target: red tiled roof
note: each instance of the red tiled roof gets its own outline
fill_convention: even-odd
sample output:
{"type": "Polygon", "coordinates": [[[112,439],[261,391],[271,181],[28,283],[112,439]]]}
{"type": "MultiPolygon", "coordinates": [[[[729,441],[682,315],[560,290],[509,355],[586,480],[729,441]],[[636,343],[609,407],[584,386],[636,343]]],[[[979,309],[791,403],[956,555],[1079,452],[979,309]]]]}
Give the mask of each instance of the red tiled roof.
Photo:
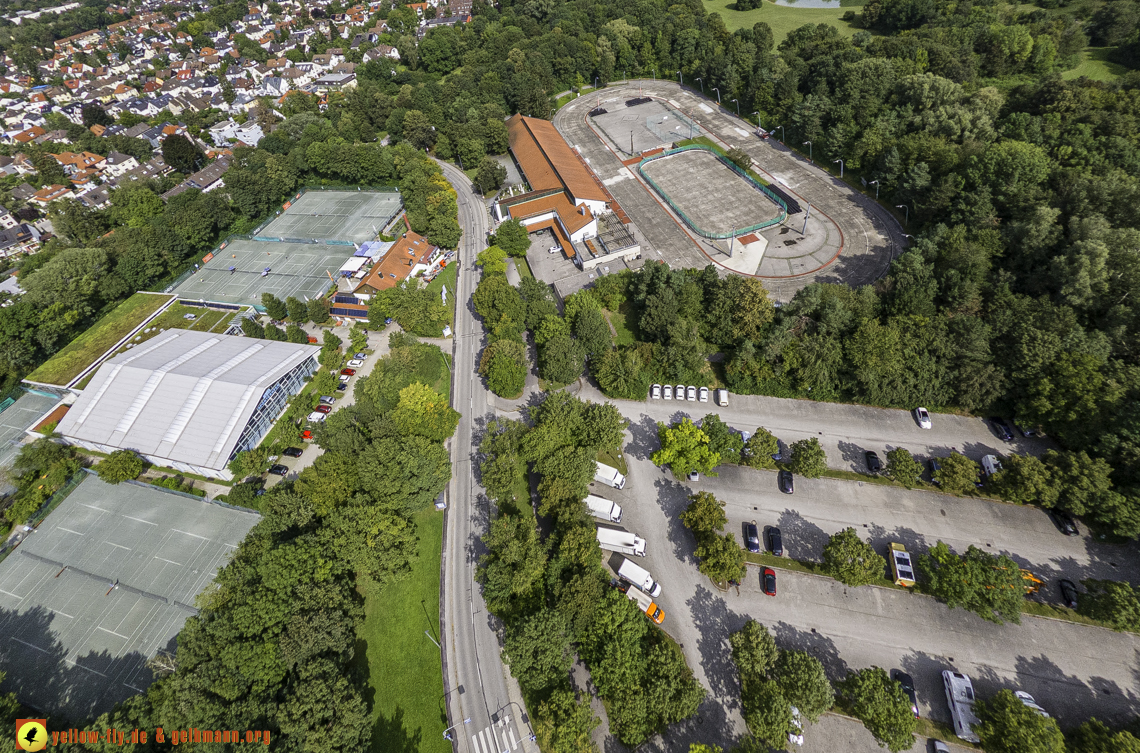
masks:
{"type": "Polygon", "coordinates": [[[549,121],[515,114],[507,122],[510,145],[512,153],[522,169],[533,191],[559,187],[564,188],[576,201],[585,199],[607,202],[612,199],[605,190],[594,180],[586,166],[549,121]]]}
{"type": "Polygon", "coordinates": [[[426,239],[410,230],[401,237],[373,267],[356,288],[359,292],[363,288],[368,288],[372,292],[377,292],[394,287],[407,278],[415,263],[427,264],[435,248],[426,239]]]}

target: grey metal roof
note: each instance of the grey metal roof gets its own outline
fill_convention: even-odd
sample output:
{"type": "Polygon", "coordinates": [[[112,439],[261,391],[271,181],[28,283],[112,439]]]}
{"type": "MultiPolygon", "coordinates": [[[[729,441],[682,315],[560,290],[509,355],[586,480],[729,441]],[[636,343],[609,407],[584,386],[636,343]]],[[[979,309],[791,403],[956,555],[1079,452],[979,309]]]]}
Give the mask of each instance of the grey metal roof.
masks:
{"type": "Polygon", "coordinates": [[[56,429],[63,436],[115,447],[133,449],[143,454],[222,470],[267,387],[321,349],[316,346],[222,335],[186,330],[169,330],[104,363],[56,429]]]}

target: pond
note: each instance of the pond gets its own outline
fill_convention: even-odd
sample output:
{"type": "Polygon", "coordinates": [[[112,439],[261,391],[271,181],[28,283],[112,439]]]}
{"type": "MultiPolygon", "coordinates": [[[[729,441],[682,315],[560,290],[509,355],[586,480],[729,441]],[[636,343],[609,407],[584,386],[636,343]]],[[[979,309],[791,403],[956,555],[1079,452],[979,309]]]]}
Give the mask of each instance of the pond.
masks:
{"type": "Polygon", "coordinates": [[[841,0],[774,0],[774,4],[786,7],[809,8],[841,8],[841,0]]]}

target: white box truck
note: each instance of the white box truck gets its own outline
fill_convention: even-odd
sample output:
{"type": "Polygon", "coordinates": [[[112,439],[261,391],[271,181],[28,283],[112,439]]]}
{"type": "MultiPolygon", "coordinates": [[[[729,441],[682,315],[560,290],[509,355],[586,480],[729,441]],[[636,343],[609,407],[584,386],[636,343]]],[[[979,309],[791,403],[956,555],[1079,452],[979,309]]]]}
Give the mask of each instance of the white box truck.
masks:
{"type": "Polygon", "coordinates": [[[654,623],[659,624],[663,622],[664,614],[663,610],[655,604],[650,596],[631,585],[626,592],[626,597],[635,602],[638,606],[654,623]]]}
{"type": "Polygon", "coordinates": [[[600,520],[615,523],[620,523],[622,518],[622,508],[615,503],[607,499],[591,494],[586,497],[585,501],[591,515],[600,520]]]}
{"type": "Polygon", "coordinates": [[[628,555],[645,556],[645,540],[632,533],[619,529],[598,526],[596,535],[599,544],[602,549],[628,555]]]}
{"type": "Polygon", "coordinates": [[[601,462],[597,462],[594,480],[616,489],[623,489],[625,484],[625,476],[621,474],[618,470],[601,462]]]}
{"type": "Polygon", "coordinates": [[[624,559],[618,571],[618,577],[646,592],[653,597],[658,597],[661,592],[661,585],[654,580],[649,572],[629,559],[624,559]]]}

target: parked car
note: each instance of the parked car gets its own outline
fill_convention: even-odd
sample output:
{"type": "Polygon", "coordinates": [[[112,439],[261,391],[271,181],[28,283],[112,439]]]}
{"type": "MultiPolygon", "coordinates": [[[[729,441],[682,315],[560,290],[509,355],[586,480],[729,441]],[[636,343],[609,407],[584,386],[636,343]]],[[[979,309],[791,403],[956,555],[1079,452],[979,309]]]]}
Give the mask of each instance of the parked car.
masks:
{"type": "Polygon", "coordinates": [[[915,718],[919,718],[919,713],[916,694],[913,679],[909,674],[900,670],[891,670],[891,676],[901,687],[903,691],[910,700],[911,704],[912,712],[915,718]]]}
{"type": "Polygon", "coordinates": [[[951,753],[951,751],[947,744],[940,740],[932,740],[932,753],[951,753]]]}
{"type": "Polygon", "coordinates": [[[685,386],[678,384],[675,388],[675,396],[677,400],[686,400],[686,393],[685,386]]]}
{"type": "Polygon", "coordinates": [[[283,452],[284,456],[296,458],[299,457],[303,454],[303,449],[295,447],[288,447],[283,452]]]}
{"type": "Polygon", "coordinates": [[[338,384],[337,390],[342,392],[347,391],[349,385],[347,381],[343,381],[338,384]]]}
{"type": "Polygon", "coordinates": [[[794,486],[793,473],[788,470],[781,470],[778,474],[778,486],[781,492],[788,494],[794,494],[794,486]]]}
{"type": "Polygon", "coordinates": [[[920,427],[924,429],[932,429],[932,424],[930,416],[926,408],[922,407],[917,407],[914,412],[915,418],[920,427]]]}
{"type": "Polygon", "coordinates": [[[319,403],[326,405],[332,405],[336,400],[335,396],[326,395],[322,395],[319,399],[319,403]]]}
{"type": "Polygon", "coordinates": [[[664,385],[663,390],[663,399],[668,400],[672,400],[673,396],[673,387],[670,385],[664,385]]]}
{"type": "Polygon", "coordinates": [[[783,557],[782,537],[780,529],[774,526],[768,528],[767,534],[769,551],[775,556],[783,557]]]}
{"type": "Polygon", "coordinates": [[[651,388],[651,397],[654,399],[660,399],[662,396],[662,389],[660,384],[654,384],[651,388]]]}
{"type": "Polygon", "coordinates": [[[559,246],[555,245],[556,246],[552,246],[548,249],[548,253],[553,254],[557,253],[562,250],[559,246]]]}
{"type": "Polygon", "coordinates": [[[940,486],[940,482],[935,474],[941,470],[941,466],[937,458],[930,458],[927,463],[928,468],[933,485],[940,486]]]}
{"type": "Polygon", "coordinates": [[[1058,585],[1064,605],[1071,609],[1076,609],[1078,605],[1078,592],[1076,586],[1071,580],[1065,579],[1061,579],[1058,585]]]}
{"type": "Polygon", "coordinates": [[[687,478],[690,482],[694,482],[699,480],[699,471],[693,470],[687,474],[687,478]]]}
{"type": "Polygon", "coordinates": [[[332,410],[331,406],[324,404],[316,406],[315,410],[316,412],[328,415],[332,410]]]}
{"type": "Polygon", "coordinates": [[[1058,510],[1050,510],[1049,514],[1053,522],[1060,532],[1067,536],[1075,536],[1079,535],[1079,529],[1074,518],[1069,513],[1058,510]]]}
{"type": "Polygon", "coordinates": [[[1044,718],[1049,718],[1050,716],[1035,700],[1033,696],[1027,692],[1020,690],[1015,690],[1014,694],[1024,705],[1044,718]]]}
{"type": "Polygon", "coordinates": [[[355,376],[356,372],[355,368],[345,368],[341,370],[340,375],[350,377],[355,376]]]}
{"type": "Polygon", "coordinates": [[[758,533],[758,528],[755,520],[744,524],[744,539],[747,550],[753,553],[759,553],[760,549],[760,543],[758,533]]]}
{"type": "Polygon", "coordinates": [[[764,568],[761,574],[761,582],[764,593],[770,596],[776,596],[776,575],[774,570],[770,568],[764,568]]]}
{"type": "Polygon", "coordinates": [[[307,415],[307,420],[310,422],[323,422],[327,415],[315,411],[307,415]]]}
{"type": "Polygon", "coordinates": [[[695,386],[689,385],[686,390],[686,397],[688,401],[697,401],[697,390],[695,386]]]}
{"type": "Polygon", "coordinates": [[[364,361],[360,359],[353,359],[349,360],[347,366],[354,369],[364,367],[364,361]]]}
{"type": "Polygon", "coordinates": [[[1004,419],[997,417],[991,417],[989,420],[992,428],[995,434],[1004,441],[1012,441],[1013,435],[1004,419]]]}
{"type": "Polygon", "coordinates": [[[285,476],[289,472],[289,468],[287,466],[279,464],[274,464],[267,470],[271,474],[281,476],[285,476]]]}
{"type": "Polygon", "coordinates": [[[791,745],[802,746],[804,741],[803,730],[800,712],[795,706],[791,706],[791,710],[790,729],[788,735],[788,740],[791,745]]]}
{"type": "Polygon", "coordinates": [[[877,473],[881,471],[882,467],[881,462],[877,454],[873,451],[866,451],[865,455],[865,459],[868,470],[872,473],[877,473]]]}
{"type": "Polygon", "coordinates": [[[709,402],[709,387],[700,387],[698,392],[699,396],[699,401],[705,403],[709,402]]]}
{"type": "Polygon", "coordinates": [[[365,352],[361,351],[354,354],[354,358],[357,359],[364,359],[368,356],[365,352]]]}

